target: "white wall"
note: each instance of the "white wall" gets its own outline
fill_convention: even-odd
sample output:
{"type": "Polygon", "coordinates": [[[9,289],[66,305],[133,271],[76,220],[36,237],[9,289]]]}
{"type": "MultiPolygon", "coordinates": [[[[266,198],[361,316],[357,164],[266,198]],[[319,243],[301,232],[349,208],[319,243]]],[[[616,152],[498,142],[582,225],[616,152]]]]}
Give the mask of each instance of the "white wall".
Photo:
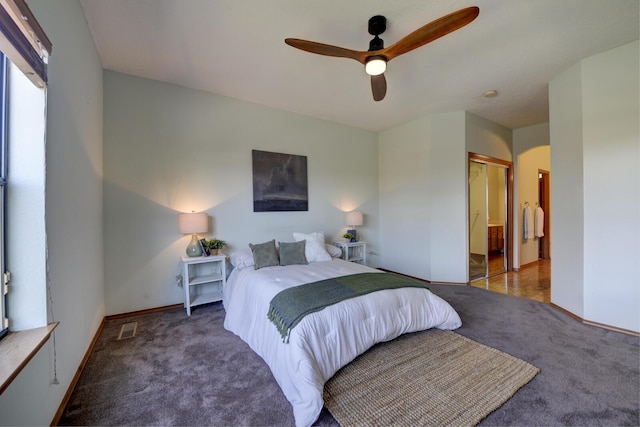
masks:
{"type": "Polygon", "coordinates": [[[465,133],[467,152],[476,153],[510,162],[513,162],[512,153],[512,130],[471,113],[465,112],[466,135],[465,133]]]}
{"type": "Polygon", "coordinates": [[[49,279],[53,309],[48,318],[61,322],[55,332],[57,375],[60,385],[52,385],[54,361],[52,339],[46,344],[0,397],[0,420],[3,425],[49,425],[80,363],[104,316],[102,229],[102,193],[101,186],[102,164],[102,70],[78,0],[28,0],[29,6],[53,43],[53,50],[48,69],[49,80],[47,117],[46,176],[47,191],[45,199],[46,221],[49,249],[49,279]]]}
{"type": "Polygon", "coordinates": [[[551,269],[552,284],[551,289],[551,301],[556,304],[579,316],[584,318],[584,262],[583,253],[585,232],[582,212],[584,204],[583,161],[583,141],[581,93],[581,69],[579,64],[572,67],[549,83],[551,163],[555,179],[551,183],[553,209],[551,216],[554,226],[554,240],[551,247],[553,258],[551,269]]]}
{"type": "Polygon", "coordinates": [[[468,196],[467,161],[465,148],[466,136],[466,115],[463,111],[431,115],[432,122],[429,135],[430,147],[430,165],[431,169],[430,182],[430,225],[431,229],[429,242],[431,258],[431,281],[438,282],[464,283],[468,281],[468,196]]]}
{"type": "Polygon", "coordinates": [[[427,279],[431,277],[430,247],[431,211],[430,213],[431,170],[429,136],[431,120],[425,117],[380,133],[379,138],[379,159],[380,241],[385,243],[380,249],[381,259],[385,260],[382,267],[416,277],[427,279]]]}
{"type": "Polygon", "coordinates": [[[584,164],[584,211],[585,245],[584,258],[585,318],[600,323],[617,326],[640,332],[640,138],[639,125],[640,75],[639,70],[640,44],[635,42],[586,59],[582,63],[583,146],[584,164]]]}
{"type": "Polygon", "coordinates": [[[638,332],[640,328],[640,299],[639,274],[640,244],[639,113],[639,44],[637,41],[581,61],[554,79],[550,85],[550,117],[551,161],[554,175],[552,183],[554,238],[552,242],[552,302],[588,320],[638,332]]]}
{"type": "MultiPolygon", "coordinates": [[[[370,251],[378,252],[378,154],[376,133],[151,80],[105,71],[104,84],[105,102],[104,165],[105,284],[108,315],[179,303],[183,301],[182,289],[178,287],[175,278],[179,271],[179,257],[183,255],[190,238],[177,232],[178,212],[205,211],[212,217],[212,226],[207,237],[214,236],[228,242],[227,253],[265,240],[293,241],[292,232],[324,231],[329,241],[341,235],[346,228],[344,212],[357,209],[364,213],[364,225],[358,227],[359,236],[368,242],[370,251]],[[308,156],[309,212],[253,212],[251,149],[308,156]]],[[[370,265],[377,265],[376,256],[369,256],[370,265]]]]}
{"type": "Polygon", "coordinates": [[[549,137],[549,122],[543,123],[513,130],[513,151],[514,155],[518,155],[530,149],[540,146],[548,145],[550,144],[549,137]]]}
{"type": "MultiPolygon", "coordinates": [[[[538,174],[540,169],[550,171],[550,147],[547,145],[530,149],[517,157],[518,171],[517,175],[518,197],[515,204],[518,214],[517,228],[519,232],[517,236],[517,240],[519,244],[519,264],[513,264],[519,266],[537,261],[539,258],[539,238],[524,239],[523,226],[523,212],[526,201],[529,205],[533,213],[539,200],[539,181],[538,174]]],[[[545,230],[545,237],[550,238],[550,230],[545,230]]],[[[552,213],[550,202],[547,211],[552,213]]],[[[551,181],[554,176],[550,174],[551,181]]]]}
{"type": "Polygon", "coordinates": [[[380,240],[385,243],[382,251],[383,267],[402,273],[437,282],[463,283],[467,281],[468,260],[467,187],[467,163],[465,147],[465,125],[466,115],[463,111],[430,115],[380,133],[380,240]]]}

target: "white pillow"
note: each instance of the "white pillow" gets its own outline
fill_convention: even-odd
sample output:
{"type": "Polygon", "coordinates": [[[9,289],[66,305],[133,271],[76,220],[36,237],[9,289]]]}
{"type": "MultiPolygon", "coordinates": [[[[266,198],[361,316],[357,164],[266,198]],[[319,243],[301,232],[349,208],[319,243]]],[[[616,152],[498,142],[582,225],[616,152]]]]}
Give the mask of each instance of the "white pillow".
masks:
{"type": "Polygon", "coordinates": [[[341,258],[342,256],[342,250],[338,247],[334,245],[330,244],[325,244],[325,248],[331,257],[336,258],[341,258]]]}
{"type": "Polygon", "coordinates": [[[325,240],[323,232],[316,232],[308,234],[294,232],[293,235],[295,241],[305,240],[305,257],[309,263],[324,261],[331,261],[331,256],[325,248],[325,240]]]}
{"type": "Polygon", "coordinates": [[[242,249],[232,253],[229,257],[230,262],[233,266],[239,270],[249,267],[254,267],[254,259],[252,251],[249,249],[242,249]]]}

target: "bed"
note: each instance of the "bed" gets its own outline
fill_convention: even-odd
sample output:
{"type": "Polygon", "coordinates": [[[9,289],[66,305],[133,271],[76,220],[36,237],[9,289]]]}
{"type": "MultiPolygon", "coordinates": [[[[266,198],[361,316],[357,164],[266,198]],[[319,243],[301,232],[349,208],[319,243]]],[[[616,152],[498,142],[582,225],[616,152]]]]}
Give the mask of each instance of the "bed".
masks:
{"type": "Polygon", "coordinates": [[[284,394],[293,407],[296,426],[310,426],[316,421],[323,407],[323,386],[338,370],[377,343],[391,340],[402,334],[432,328],[453,330],[461,326],[460,317],[447,302],[424,288],[411,287],[389,290],[382,290],[342,301],[307,315],[291,330],[288,339],[284,340],[277,328],[267,317],[271,300],[284,289],[328,279],[364,273],[385,273],[369,267],[335,258],[306,264],[276,265],[255,269],[244,251],[245,262],[232,259],[234,266],[225,286],[223,302],[226,312],[224,327],[240,337],[267,363],[284,394]]]}

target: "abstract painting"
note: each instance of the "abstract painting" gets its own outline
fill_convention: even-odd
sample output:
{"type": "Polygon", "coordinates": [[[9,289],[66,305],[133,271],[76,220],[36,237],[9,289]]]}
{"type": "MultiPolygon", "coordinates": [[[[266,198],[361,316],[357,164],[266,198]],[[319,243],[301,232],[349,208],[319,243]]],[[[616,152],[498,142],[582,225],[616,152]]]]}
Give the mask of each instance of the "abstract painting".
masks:
{"type": "Polygon", "coordinates": [[[254,212],[285,211],[308,211],[307,160],[306,156],[252,150],[254,212]]]}

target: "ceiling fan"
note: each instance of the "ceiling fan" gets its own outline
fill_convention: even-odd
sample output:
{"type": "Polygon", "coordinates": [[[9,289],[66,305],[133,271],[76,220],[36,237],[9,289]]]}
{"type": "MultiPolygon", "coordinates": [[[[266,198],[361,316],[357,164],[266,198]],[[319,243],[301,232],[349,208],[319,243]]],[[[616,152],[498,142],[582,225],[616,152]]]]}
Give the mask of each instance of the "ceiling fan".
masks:
{"type": "Polygon", "coordinates": [[[354,59],[363,64],[367,73],[371,76],[371,84],[374,101],[380,101],[385,97],[387,88],[386,80],[384,74],[388,62],[400,55],[415,49],[454,31],[472,22],[479,15],[479,7],[472,6],[449,14],[427,24],[406,36],[391,46],[384,48],[383,40],[377,37],[386,30],[386,17],[379,15],[372,17],[368,23],[368,32],[375,37],[370,42],[369,51],[358,51],[320,43],[293,38],[286,38],[285,43],[293,47],[312,53],[328,56],[349,58],[354,59]]]}

